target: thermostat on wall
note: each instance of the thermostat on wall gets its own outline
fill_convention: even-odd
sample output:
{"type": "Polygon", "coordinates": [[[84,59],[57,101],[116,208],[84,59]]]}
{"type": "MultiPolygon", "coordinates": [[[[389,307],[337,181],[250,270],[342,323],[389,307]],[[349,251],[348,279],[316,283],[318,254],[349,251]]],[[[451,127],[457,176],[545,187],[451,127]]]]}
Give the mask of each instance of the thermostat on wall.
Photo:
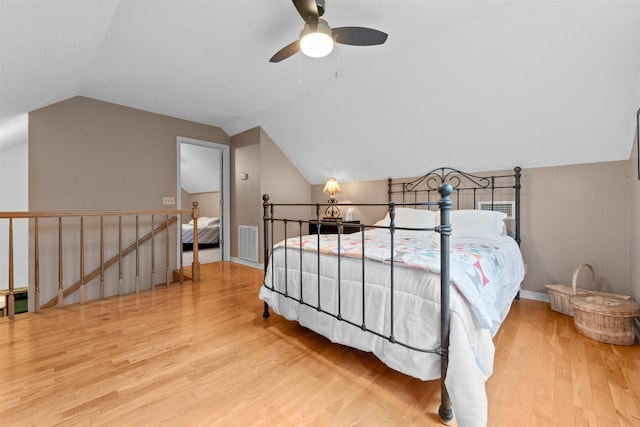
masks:
{"type": "Polygon", "coordinates": [[[248,178],[248,174],[246,173],[241,173],[240,175],[240,179],[243,180],[247,180],[248,178]]]}

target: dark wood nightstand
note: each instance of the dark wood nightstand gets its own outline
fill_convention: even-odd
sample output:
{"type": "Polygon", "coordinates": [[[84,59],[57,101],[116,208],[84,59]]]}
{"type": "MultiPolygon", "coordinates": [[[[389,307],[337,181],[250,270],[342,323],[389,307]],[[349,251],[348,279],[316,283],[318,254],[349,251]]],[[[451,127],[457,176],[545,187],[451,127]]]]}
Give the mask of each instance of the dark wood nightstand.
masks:
{"type": "MultiPolygon", "coordinates": [[[[361,231],[360,230],[360,220],[353,220],[351,221],[341,221],[343,225],[342,234],[349,234],[361,231]]],[[[338,233],[338,225],[333,223],[327,222],[322,222],[320,230],[321,230],[321,234],[334,234],[338,233]]],[[[318,224],[317,220],[309,220],[309,234],[318,234],[318,224]]]]}

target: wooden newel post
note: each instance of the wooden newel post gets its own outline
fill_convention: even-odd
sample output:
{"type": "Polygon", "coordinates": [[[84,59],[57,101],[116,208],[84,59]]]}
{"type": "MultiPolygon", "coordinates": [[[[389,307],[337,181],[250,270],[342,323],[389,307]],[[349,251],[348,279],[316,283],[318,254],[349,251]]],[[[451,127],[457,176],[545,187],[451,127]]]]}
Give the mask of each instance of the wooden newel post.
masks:
{"type": "Polygon", "coordinates": [[[200,282],[200,266],[198,252],[198,233],[199,203],[195,200],[192,204],[193,233],[193,251],[192,274],[193,278],[191,279],[195,282],[200,282]]]}

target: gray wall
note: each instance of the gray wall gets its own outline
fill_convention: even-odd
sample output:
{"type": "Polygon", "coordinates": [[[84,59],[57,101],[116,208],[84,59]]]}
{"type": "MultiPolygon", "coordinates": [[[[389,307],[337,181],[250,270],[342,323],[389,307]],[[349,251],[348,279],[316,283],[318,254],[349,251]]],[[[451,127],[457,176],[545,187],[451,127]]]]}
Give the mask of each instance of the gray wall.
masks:
{"type": "MultiPolygon", "coordinates": [[[[229,145],[229,138],[225,132],[218,128],[82,97],[75,97],[32,112],[29,116],[29,210],[36,211],[163,209],[176,209],[162,204],[163,196],[177,196],[177,136],[229,145]]],[[[40,226],[40,272],[43,303],[55,296],[57,284],[57,228],[55,222],[43,221],[40,226]]],[[[65,220],[64,240],[64,282],[65,288],[79,279],[78,225],[76,220],[65,220]]],[[[99,242],[98,221],[89,217],[86,221],[85,263],[88,271],[98,265],[99,242]]],[[[165,283],[165,264],[164,233],[157,237],[158,249],[154,257],[157,268],[155,283],[165,283]]],[[[106,224],[106,259],[117,253],[118,238],[116,227],[106,224]]],[[[129,257],[123,264],[125,292],[132,292],[135,274],[134,257],[129,257]]],[[[143,288],[151,286],[150,255],[144,255],[140,263],[143,288]]],[[[134,240],[135,230],[132,217],[124,218],[124,248],[134,240]]],[[[170,236],[170,270],[177,266],[177,226],[174,234],[170,236]]],[[[108,271],[104,282],[112,285],[107,294],[113,293],[113,283],[117,284],[117,268],[108,271]]],[[[151,218],[141,218],[141,236],[151,229],[151,218]]],[[[87,299],[97,298],[97,286],[91,282],[87,299]]],[[[77,302],[76,295],[65,302],[77,302]]],[[[32,264],[29,269],[31,276],[34,268],[32,264]]]]}
{"type": "MultiPolygon", "coordinates": [[[[521,217],[521,246],[527,272],[523,285],[524,290],[546,293],[545,284],[570,283],[575,266],[585,263],[593,264],[600,289],[639,296],[637,280],[632,281],[629,272],[630,263],[637,271],[636,263],[630,261],[629,243],[631,234],[638,234],[637,213],[640,209],[640,183],[634,180],[632,186],[635,190],[635,214],[630,213],[628,183],[628,162],[606,162],[592,164],[526,169],[522,170],[521,217]],[[629,221],[630,215],[633,219],[630,234],[629,221]]],[[[359,203],[367,201],[387,202],[387,184],[385,180],[362,182],[340,183],[342,192],[337,201],[359,203]]],[[[356,211],[355,218],[366,222],[375,221],[383,216],[384,212],[356,211]]],[[[327,202],[321,185],[313,185],[312,190],[312,202],[327,202]]],[[[637,242],[637,237],[633,237],[632,242],[637,242]]]]}
{"type": "Polygon", "coordinates": [[[31,210],[136,209],[163,209],[162,196],[176,195],[177,179],[176,153],[177,147],[176,138],[180,136],[223,144],[229,144],[229,137],[219,128],[187,121],[82,97],[76,97],[32,112],[29,116],[29,206],[31,210]]]}

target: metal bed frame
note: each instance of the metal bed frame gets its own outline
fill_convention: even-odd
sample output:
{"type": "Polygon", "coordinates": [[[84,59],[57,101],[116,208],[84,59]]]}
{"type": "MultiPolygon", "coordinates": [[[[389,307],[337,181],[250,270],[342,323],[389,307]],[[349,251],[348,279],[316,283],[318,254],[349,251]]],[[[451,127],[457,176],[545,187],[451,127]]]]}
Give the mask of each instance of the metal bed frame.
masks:
{"type": "MultiPolygon", "coordinates": [[[[393,279],[394,259],[390,257],[391,296],[390,313],[390,334],[386,335],[368,328],[364,320],[365,303],[364,288],[362,297],[363,311],[362,323],[358,324],[342,317],[339,311],[337,314],[326,311],[320,306],[320,275],[317,283],[318,305],[310,304],[301,298],[292,297],[288,292],[268,287],[272,291],[367,332],[374,334],[393,343],[421,352],[437,354],[441,359],[441,403],[439,409],[439,416],[444,424],[451,424],[453,417],[452,404],[444,381],[448,366],[450,319],[450,275],[451,269],[449,256],[451,231],[450,214],[451,209],[476,208],[476,202],[490,200],[489,208],[493,211],[496,194],[503,190],[513,191],[515,205],[514,216],[513,238],[520,245],[520,213],[521,167],[515,167],[513,173],[505,175],[479,176],[446,167],[442,167],[431,171],[420,177],[407,182],[395,182],[389,177],[388,182],[388,204],[351,204],[351,206],[388,206],[390,221],[388,228],[390,232],[390,254],[394,251],[394,230],[414,230],[395,226],[394,220],[396,207],[409,207],[419,209],[437,208],[440,212],[440,226],[418,230],[434,230],[440,234],[441,254],[448,254],[441,257],[440,290],[440,331],[441,335],[440,346],[434,349],[418,348],[397,340],[393,332],[393,304],[394,286],[393,279]]],[[[322,224],[330,225],[342,231],[343,223],[322,221],[321,213],[326,204],[277,204],[269,202],[269,195],[262,196],[264,212],[264,255],[265,277],[268,273],[268,261],[274,246],[274,223],[283,223],[284,236],[288,236],[287,224],[297,224],[299,236],[303,236],[303,224],[309,224],[310,220],[294,220],[275,217],[275,207],[295,206],[315,208],[318,226],[317,233],[319,243],[322,224]]],[[[340,290],[340,256],[337,256],[337,283],[340,290]]],[[[268,305],[265,301],[263,315],[266,320],[270,315],[268,305]]],[[[359,224],[364,242],[365,229],[374,225],[359,224]]],[[[363,285],[365,264],[363,255],[362,259],[363,285]]],[[[317,253],[318,263],[320,262],[320,252],[317,253]]],[[[302,249],[290,249],[294,251],[299,250],[302,257],[302,249]]],[[[338,233],[338,245],[340,245],[340,233],[338,233]]]]}

